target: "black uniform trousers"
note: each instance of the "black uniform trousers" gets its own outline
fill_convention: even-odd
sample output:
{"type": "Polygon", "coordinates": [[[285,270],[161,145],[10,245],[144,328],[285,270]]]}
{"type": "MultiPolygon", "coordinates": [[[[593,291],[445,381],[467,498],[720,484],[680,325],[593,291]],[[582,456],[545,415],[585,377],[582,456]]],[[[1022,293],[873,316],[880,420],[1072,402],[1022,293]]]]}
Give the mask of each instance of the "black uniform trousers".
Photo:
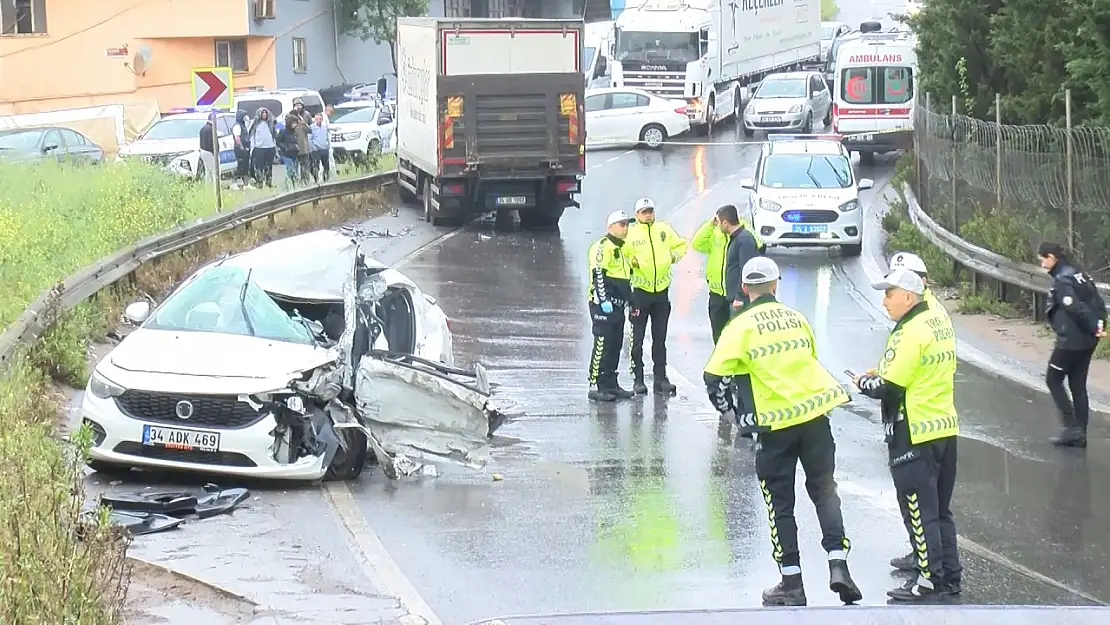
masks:
{"type": "Polygon", "coordinates": [[[643,344],[649,322],[651,327],[653,372],[656,379],[665,378],[667,361],[666,339],[671,308],[668,288],[659,292],[651,293],[637,289],[633,289],[630,305],[629,318],[632,326],[631,349],[631,373],[636,380],[642,380],[644,376],[643,344]]]}
{"type": "Polygon", "coordinates": [[[936,584],[946,580],[959,580],[962,572],[957,544],[957,532],[950,506],[957,473],[957,437],[953,436],[915,445],[910,444],[904,421],[894,423],[894,433],[888,445],[891,472],[902,517],[909,536],[917,567],[923,577],[936,584]]]}
{"type": "Polygon", "coordinates": [[[615,307],[613,312],[607,315],[601,311],[600,306],[591,302],[589,305],[592,322],[593,345],[589,373],[589,383],[597,385],[598,390],[610,390],[617,387],[617,371],[624,338],[624,326],[625,316],[623,307],[615,307]]]}
{"type": "Polygon", "coordinates": [[[822,546],[827,553],[843,552],[845,557],[850,549],[850,542],[845,535],[841,505],[834,476],[835,466],[835,445],[828,416],[824,415],[810,421],[781,430],[758,433],[756,439],[756,472],[767,509],[770,528],[773,558],[783,568],[800,566],[796,519],[794,515],[796,470],[799,460],[806,475],[805,487],[815,507],[822,532],[822,546]]]}
{"type": "Polygon", "coordinates": [[[1086,431],[1089,419],[1089,399],[1087,389],[1087,382],[1090,363],[1095,349],[1072,350],[1056,347],[1051,354],[1046,375],[1046,384],[1059,411],[1065,427],[1079,427],[1086,431]],[[1071,394],[1070,400],[1064,386],[1065,379],[1071,394]]]}
{"type": "Polygon", "coordinates": [[[725,296],[714,292],[710,292],[708,304],[708,312],[714,344],[716,344],[725,326],[731,318],[731,304],[725,296]]]}

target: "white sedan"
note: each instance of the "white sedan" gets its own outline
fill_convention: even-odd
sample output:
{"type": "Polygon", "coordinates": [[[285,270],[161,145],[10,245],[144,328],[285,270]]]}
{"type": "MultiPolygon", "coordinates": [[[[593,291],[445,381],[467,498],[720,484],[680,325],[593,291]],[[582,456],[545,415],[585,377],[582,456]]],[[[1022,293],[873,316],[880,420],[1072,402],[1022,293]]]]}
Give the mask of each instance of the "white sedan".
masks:
{"type": "Polygon", "coordinates": [[[446,316],[437,304],[404,275],[364,256],[359,241],[339,232],[321,231],[280,240],[202,267],[153,310],[147,301],[130,305],[124,314],[137,327],[95,367],[82,401],[82,417],[93,433],[90,466],[96,470],[159,468],[277,479],[353,479],[360,474],[371,453],[391,478],[408,473],[423,462],[448,462],[474,467],[484,466],[488,456],[488,437],[504,418],[488,404],[490,392],[483,368],[468,373],[452,367],[452,337],[446,316]]]}
{"type": "Polygon", "coordinates": [[[357,101],[340,104],[329,121],[331,144],[337,160],[342,161],[348,158],[360,160],[368,154],[380,154],[395,151],[397,126],[391,108],[387,105],[379,105],[374,101],[357,101]]]}
{"type": "Polygon", "coordinates": [[[637,89],[608,87],[587,90],[585,98],[586,142],[588,148],[643,145],[656,150],[669,139],[687,132],[690,128],[685,102],[665,99],[637,89]]]}
{"type": "MultiPolygon", "coordinates": [[[[118,159],[123,160],[139,158],[164,165],[171,171],[183,175],[204,179],[205,173],[200,156],[200,143],[199,134],[210,114],[203,112],[187,112],[167,115],[154,124],[134,141],[119,150],[118,159]]],[[[233,114],[218,114],[217,119],[219,154],[219,168],[221,176],[232,175],[237,167],[232,130],[235,122],[233,114]]]]}

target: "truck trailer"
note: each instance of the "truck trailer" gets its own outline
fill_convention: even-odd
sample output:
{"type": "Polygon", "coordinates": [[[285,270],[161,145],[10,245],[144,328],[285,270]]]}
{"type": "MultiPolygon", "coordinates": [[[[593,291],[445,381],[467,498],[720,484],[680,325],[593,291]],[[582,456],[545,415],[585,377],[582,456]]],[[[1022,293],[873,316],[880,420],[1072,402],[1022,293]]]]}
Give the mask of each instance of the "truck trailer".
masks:
{"type": "Polygon", "coordinates": [[[494,211],[517,211],[524,228],[555,228],[567,206],[579,206],[575,199],[585,172],[584,86],[582,60],[583,22],[579,20],[545,19],[420,18],[398,18],[397,52],[398,76],[397,117],[398,183],[404,200],[422,200],[425,220],[437,224],[451,224],[494,211]]]}
{"type": "Polygon", "coordinates": [[[634,7],[627,7],[616,20],[616,46],[612,69],[613,85],[639,88],[664,98],[685,100],[692,130],[697,134],[710,134],[713,126],[731,116],[741,120],[743,104],[753,88],[768,74],[821,64],[820,0],[647,0],[634,7]]]}

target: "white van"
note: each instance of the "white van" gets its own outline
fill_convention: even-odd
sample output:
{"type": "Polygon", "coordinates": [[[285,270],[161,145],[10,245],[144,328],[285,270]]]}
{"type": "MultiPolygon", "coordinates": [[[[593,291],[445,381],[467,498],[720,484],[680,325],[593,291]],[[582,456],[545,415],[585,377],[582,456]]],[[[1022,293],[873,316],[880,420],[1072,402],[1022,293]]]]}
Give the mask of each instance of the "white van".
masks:
{"type": "MultiPolygon", "coordinates": [[[[916,90],[916,64],[915,41],[909,32],[870,32],[843,44],[837,53],[834,80],[832,126],[835,133],[846,135],[887,131],[912,128],[916,90]]],[[[893,138],[889,145],[883,144],[882,135],[875,135],[874,151],[860,151],[861,163],[866,164],[873,162],[874,154],[893,151],[901,147],[893,138]]]]}

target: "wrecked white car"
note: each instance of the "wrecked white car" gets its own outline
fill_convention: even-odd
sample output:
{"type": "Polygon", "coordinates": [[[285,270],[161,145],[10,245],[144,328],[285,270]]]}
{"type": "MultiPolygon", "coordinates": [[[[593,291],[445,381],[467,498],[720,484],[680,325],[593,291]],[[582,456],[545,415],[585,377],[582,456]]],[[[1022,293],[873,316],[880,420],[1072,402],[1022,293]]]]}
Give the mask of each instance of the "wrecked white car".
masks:
{"type": "Polygon", "coordinates": [[[93,431],[90,467],[100,471],[136,467],[195,471],[261,478],[309,480],[357,478],[368,461],[376,460],[392,479],[413,472],[425,463],[449,463],[481,468],[488,460],[489,438],[505,417],[492,403],[489,384],[480,365],[472,373],[452,367],[452,340],[446,316],[435,302],[404,275],[365,256],[358,241],[339,232],[321,231],[284,239],[209,264],[188,278],[155,309],[145,301],[130,305],[124,315],[137,327],[95,367],[82,401],[82,419],[93,431]]]}

